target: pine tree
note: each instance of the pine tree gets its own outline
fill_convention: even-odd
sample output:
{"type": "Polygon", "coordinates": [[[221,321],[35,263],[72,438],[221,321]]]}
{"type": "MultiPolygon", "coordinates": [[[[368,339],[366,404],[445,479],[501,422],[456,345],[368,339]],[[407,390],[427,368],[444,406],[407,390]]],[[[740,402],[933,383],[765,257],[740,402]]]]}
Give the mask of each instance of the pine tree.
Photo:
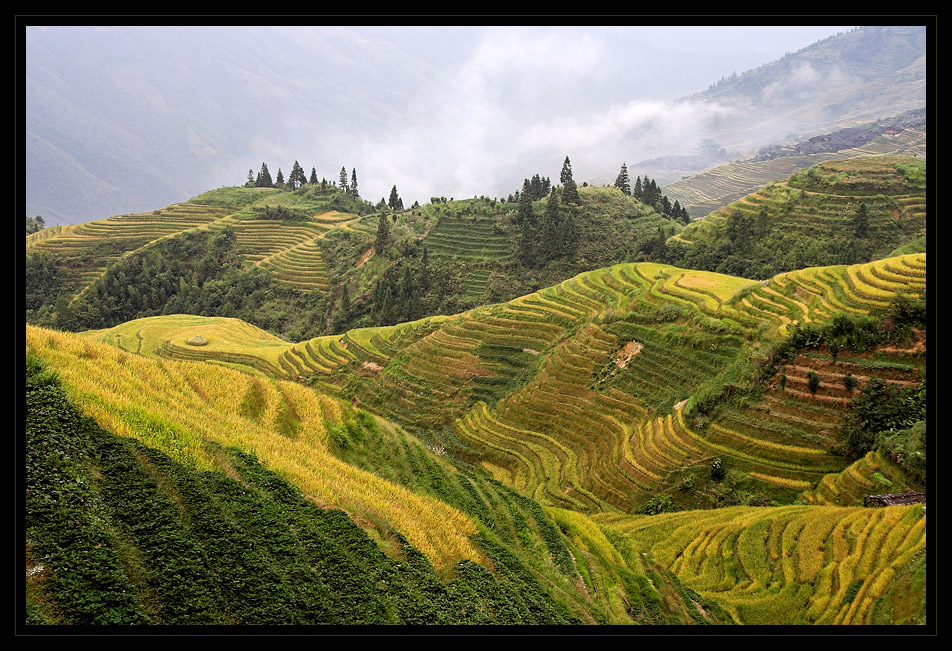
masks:
{"type": "Polygon", "coordinates": [[[249,169],[248,174],[247,183],[246,181],[245,187],[254,187],[255,185],[255,179],[254,174],[252,169],[249,169]]]}
{"type": "Polygon", "coordinates": [[[522,264],[531,264],[535,251],[536,229],[536,222],[532,206],[532,200],[530,182],[526,178],[519,200],[519,205],[517,213],[517,221],[520,228],[518,255],[522,264]]]}
{"type": "Polygon", "coordinates": [[[377,254],[383,254],[390,242],[390,236],[389,223],[385,214],[381,214],[378,223],[378,227],[374,247],[377,254]]]}
{"type": "Polygon", "coordinates": [[[854,228],[854,236],[857,238],[864,238],[867,236],[869,227],[869,216],[868,207],[865,202],[861,202],[853,220],[854,228]]]}
{"type": "Polygon", "coordinates": [[[354,168],[352,172],[350,191],[354,199],[360,199],[357,187],[357,182],[356,169],[354,168]]]}
{"type": "Polygon", "coordinates": [[[554,187],[550,192],[543,218],[540,249],[539,253],[540,257],[546,260],[561,257],[564,248],[561,241],[563,234],[563,228],[558,199],[554,187]]]}
{"type": "Polygon", "coordinates": [[[633,187],[632,196],[641,201],[643,197],[643,187],[640,175],[638,176],[635,183],[633,187]]]}
{"type": "Polygon", "coordinates": [[[539,174],[535,174],[529,182],[530,192],[533,200],[541,200],[545,195],[543,192],[543,186],[541,178],[539,174]]]}
{"type": "Polygon", "coordinates": [[[316,167],[312,167],[312,169],[309,180],[309,183],[314,184],[318,183],[318,181],[316,175],[316,167]]]}
{"type": "Polygon", "coordinates": [[[559,257],[572,257],[576,252],[578,247],[579,231],[576,219],[576,212],[573,207],[568,213],[560,222],[560,233],[558,238],[559,248],[559,257]]]}
{"type": "Polygon", "coordinates": [[[560,175],[560,181],[563,186],[562,203],[567,204],[571,203],[576,204],[580,203],[580,200],[576,184],[573,178],[571,164],[568,156],[566,156],[560,175]]]}
{"type": "Polygon", "coordinates": [[[297,160],[293,164],[291,172],[288,178],[288,186],[291,191],[295,190],[306,183],[306,178],[304,173],[297,160]]]}
{"type": "Polygon", "coordinates": [[[518,203],[517,218],[517,225],[524,228],[528,225],[534,225],[534,215],[531,204],[532,200],[531,193],[529,187],[529,181],[525,179],[522,191],[517,193],[518,198],[516,199],[518,203]]]}
{"type": "Polygon", "coordinates": [[[623,163],[614,185],[621,190],[624,194],[629,195],[631,194],[630,180],[626,164],[623,163]]]}
{"type": "Polygon", "coordinates": [[[351,299],[346,279],[342,286],[340,298],[340,303],[337,311],[334,315],[334,324],[333,329],[338,332],[344,330],[351,317],[351,299]]]}
{"type": "Polygon", "coordinates": [[[395,211],[399,210],[402,205],[396,186],[394,185],[391,191],[388,203],[386,204],[390,207],[391,211],[395,211]]]}
{"type": "Polygon", "coordinates": [[[284,184],[284,178],[281,170],[279,167],[277,174],[277,175],[275,183],[276,185],[280,185],[284,184]]]}
{"type": "Polygon", "coordinates": [[[339,189],[344,192],[349,192],[347,181],[347,175],[345,167],[342,166],[340,173],[339,189]]]}
{"type": "Polygon", "coordinates": [[[261,169],[257,176],[255,183],[255,187],[273,187],[273,181],[267,166],[266,163],[262,163],[261,169]]]}

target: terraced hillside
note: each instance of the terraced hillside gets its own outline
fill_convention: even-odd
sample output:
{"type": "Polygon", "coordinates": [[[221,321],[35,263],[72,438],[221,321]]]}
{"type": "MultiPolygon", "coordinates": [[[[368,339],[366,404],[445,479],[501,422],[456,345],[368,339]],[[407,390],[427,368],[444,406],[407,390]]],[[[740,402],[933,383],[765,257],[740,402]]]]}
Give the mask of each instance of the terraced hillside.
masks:
{"type": "Polygon", "coordinates": [[[669,241],[670,253],[681,265],[765,279],[780,272],[807,267],[853,263],[890,257],[898,252],[925,251],[926,213],[925,162],[915,158],[869,157],[820,164],[793,175],[786,182],[769,184],[701,220],[693,222],[669,241]]]}
{"type": "Polygon", "coordinates": [[[671,201],[678,200],[688,211],[692,219],[700,219],[756,191],[761,186],[787,178],[800,171],[821,163],[862,157],[885,156],[913,156],[925,160],[926,132],[922,129],[906,129],[898,133],[890,133],[858,147],[853,147],[836,152],[793,155],[767,160],[739,161],[725,164],[665,186],[663,190],[671,201]]]}
{"type": "MultiPolygon", "coordinates": [[[[221,188],[158,212],[117,217],[72,227],[48,228],[27,238],[28,322],[68,330],[111,326],[134,318],[178,312],[238,316],[276,333],[293,338],[415,319],[428,314],[453,313],[486,303],[506,300],[560,281],[584,268],[613,264],[662,247],[664,240],[682,227],[614,188],[582,188],[580,206],[559,206],[559,219],[574,222],[572,242],[547,251],[551,234],[534,233],[529,239],[517,224],[517,205],[484,197],[449,201],[434,197],[432,203],[397,212],[371,206],[331,186],[310,184],[293,192],[276,188],[221,188]],[[214,238],[221,236],[232,240],[227,262],[214,238]],[[534,252],[517,257],[528,241],[534,252]],[[307,323],[290,315],[308,312],[307,323]],[[393,308],[393,295],[402,302],[398,310],[393,308]]],[[[547,199],[531,207],[538,220],[547,209],[547,199]]]]}
{"type": "Polygon", "coordinates": [[[402,538],[448,576],[468,576],[465,563],[483,564],[500,580],[529,585],[576,621],[666,623],[690,622],[789,623],[793,611],[798,623],[912,623],[925,617],[925,517],[921,507],[858,508],[862,495],[880,486],[905,487],[906,473],[879,453],[852,463],[831,453],[830,429],[842,420],[842,375],[912,383],[924,370],[922,336],[903,349],[833,355],[824,347],[802,350],[764,386],[760,380],[771,342],[787,337],[803,324],[826,324],[843,314],[885,314],[894,294],[924,295],[926,256],[913,254],[872,263],[788,272],[765,283],[651,263],[624,264],[587,273],[508,303],[382,328],[366,328],[291,344],[235,320],[178,316],[133,321],[116,328],[74,336],[29,327],[28,350],[55,372],[80,410],[112,433],[134,438],[185,466],[244,475],[246,462],[215,450],[236,449],[296,486],[314,503],[346,509],[382,551],[400,559],[402,538]],[[812,371],[821,375],[817,393],[801,390],[801,380],[812,371]]]}
{"type": "MultiPolygon", "coordinates": [[[[750,494],[764,496],[798,494],[846,466],[844,459],[830,455],[830,429],[840,422],[837,409],[824,407],[824,392],[836,393],[836,375],[823,376],[818,394],[805,397],[804,376],[813,367],[798,360],[784,370],[787,385],[752,401],[756,409],[732,407],[713,420],[696,418],[724,391],[753,391],[770,342],[788,335],[799,324],[823,322],[838,312],[869,314],[884,312],[896,291],[924,293],[925,254],[915,254],[867,264],[803,270],[783,274],[765,283],[649,263],[627,264],[582,274],[555,287],[505,303],[450,317],[431,318],[386,328],[369,328],[292,344],[248,342],[243,348],[229,342],[224,332],[201,348],[187,345],[200,321],[135,321],[115,330],[87,335],[100,341],[165,340],[154,348],[158,355],[246,364],[285,378],[303,380],[393,421],[543,503],[585,512],[638,509],[659,492],[670,491],[688,468],[703,468],[716,456],[741,475],[750,494]]],[[[867,377],[844,359],[837,362],[837,370],[867,377]]],[[[889,371],[882,363],[876,373],[889,371]]]]}
{"type": "Polygon", "coordinates": [[[318,242],[328,232],[337,228],[346,228],[358,216],[333,209],[336,190],[310,194],[284,192],[270,188],[228,188],[206,193],[189,201],[149,213],[119,216],[72,226],[60,226],[40,231],[27,238],[27,254],[44,253],[57,257],[61,267],[69,271],[68,287],[74,296],[92,284],[106,269],[120,258],[142,250],[160,240],[193,231],[217,231],[228,228],[235,232],[245,258],[249,264],[269,269],[278,281],[303,290],[328,290],[327,266],[318,242]],[[266,217],[267,208],[282,218],[266,217]],[[277,207],[285,207],[285,213],[277,213],[277,207]]]}
{"type": "MultiPolygon", "coordinates": [[[[306,387],[196,361],[161,361],[64,333],[27,328],[26,624],[258,624],[262,625],[439,624],[730,623],[728,614],[685,587],[669,571],[647,562],[576,514],[555,512],[480,474],[451,465],[440,449],[428,448],[399,428],[306,387]]],[[[241,331],[237,324],[221,323],[205,334],[241,331]]]]}
{"type": "Polygon", "coordinates": [[[790,624],[925,624],[926,552],[926,515],[924,506],[874,508],[795,505],[768,509],[744,507],[644,516],[597,515],[592,520],[621,532],[655,562],[673,572],[687,586],[724,607],[740,623],[769,624],[781,621],[790,624]]]}
{"type": "Polygon", "coordinates": [[[159,239],[195,229],[206,228],[229,214],[228,210],[218,206],[188,202],[148,213],[118,216],[107,219],[75,225],[48,228],[27,237],[26,246],[27,254],[46,253],[57,257],[62,261],[61,267],[69,271],[68,288],[74,295],[88,286],[105,271],[108,266],[122,256],[146,246],[159,239]]]}

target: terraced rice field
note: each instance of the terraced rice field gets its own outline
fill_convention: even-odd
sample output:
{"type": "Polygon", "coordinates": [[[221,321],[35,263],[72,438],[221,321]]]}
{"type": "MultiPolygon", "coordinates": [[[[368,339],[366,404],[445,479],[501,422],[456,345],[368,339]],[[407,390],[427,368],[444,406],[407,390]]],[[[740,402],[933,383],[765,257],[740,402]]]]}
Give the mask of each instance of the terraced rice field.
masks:
{"type": "MultiPolygon", "coordinates": [[[[63,385],[83,411],[105,428],[121,436],[134,437],[171,455],[176,461],[204,470],[216,469],[216,457],[205,444],[206,440],[255,455],[260,462],[300,487],[306,495],[320,505],[344,509],[365,522],[385,523],[402,533],[439,568],[465,558],[476,561],[480,558],[469,537],[476,532],[474,523],[457,510],[341,461],[330,449],[328,430],[354,417],[352,406],[297,383],[263,378],[213,364],[151,358],[90,340],[96,338],[116,343],[118,333],[85,337],[27,326],[27,349],[57,370],[63,385]]],[[[189,327],[204,331],[212,348],[219,337],[251,335],[267,346],[267,336],[247,331],[248,325],[223,319],[188,326],[175,318],[163,333],[151,331],[163,327],[162,317],[126,332],[138,332],[146,342],[170,336],[173,342],[189,327]]]]}
{"type": "Polygon", "coordinates": [[[327,291],[329,284],[327,268],[318,240],[331,230],[338,228],[349,229],[357,222],[357,215],[332,211],[316,214],[306,221],[258,220],[235,216],[244,208],[191,201],[148,213],[124,215],[82,224],[46,229],[27,238],[27,252],[44,251],[65,258],[65,267],[72,270],[72,283],[77,292],[91,284],[118,258],[148,246],[158,240],[192,230],[218,230],[228,227],[235,231],[244,256],[252,264],[270,270],[276,280],[304,291],[327,291]]]}
{"type": "MultiPolygon", "coordinates": [[[[915,254],[863,265],[823,268],[781,274],[767,284],[651,263],[626,264],[582,274],[554,287],[501,304],[384,328],[367,328],[295,344],[229,329],[239,340],[229,341],[220,332],[216,343],[198,347],[186,344],[200,320],[161,336],[161,356],[243,364],[275,377],[305,380],[452,449],[455,455],[486,468],[499,480],[547,504],[585,512],[635,509],[670,480],[671,474],[718,456],[730,460],[733,468],[767,484],[804,491],[844,467],[842,461],[829,455],[830,433],[842,420],[836,413],[849,396],[842,384],[842,374],[866,377],[861,361],[843,358],[835,362],[802,357],[783,370],[787,377],[785,389],[769,391],[763,401],[747,409],[733,409],[699,432],[686,425],[682,406],[697,388],[755,350],[759,338],[780,333],[794,322],[825,318],[836,310],[875,311],[899,288],[924,288],[925,254],[915,254]],[[820,388],[814,396],[806,390],[807,373],[813,369],[821,374],[820,388]],[[677,322],[659,321],[653,316],[672,306],[680,310],[677,322]],[[853,279],[861,279],[873,289],[856,292],[853,279]]],[[[146,334],[122,333],[121,345],[127,348],[146,334]]],[[[119,331],[96,334],[102,340],[119,341],[119,331]]]]}
{"type": "Polygon", "coordinates": [[[159,239],[172,236],[193,229],[205,228],[229,214],[226,209],[214,206],[189,203],[182,203],[148,213],[131,214],[75,225],[59,226],[44,230],[27,237],[26,246],[27,253],[44,252],[59,256],[65,261],[63,267],[71,272],[73,277],[71,283],[77,292],[92,283],[106,270],[107,266],[122,256],[146,246],[159,239]]]}
{"type": "MultiPolygon", "coordinates": [[[[685,585],[724,606],[739,624],[766,624],[783,621],[789,624],[866,624],[878,622],[883,612],[892,608],[891,593],[903,590],[924,562],[926,546],[926,514],[923,506],[875,508],[796,505],[770,508],[734,507],[704,512],[695,511],[647,516],[595,515],[594,520],[624,533],[645,556],[674,572],[685,585]]],[[[919,605],[913,604],[907,616],[912,620],[919,605]]]]}
{"type": "Polygon", "coordinates": [[[895,483],[902,475],[901,471],[887,458],[877,451],[871,451],[862,458],[856,461],[840,472],[827,475],[814,487],[804,492],[803,497],[806,503],[824,505],[853,506],[862,503],[865,495],[902,492],[903,485],[895,483]]]}
{"type": "Polygon", "coordinates": [[[677,200],[686,208],[693,219],[705,217],[731,203],[739,200],[766,184],[785,179],[797,172],[822,162],[864,157],[896,155],[908,155],[924,157],[925,133],[915,130],[907,130],[898,135],[880,138],[863,146],[832,153],[782,157],[766,161],[751,161],[725,164],[666,186],[661,190],[672,202],[677,200]]]}
{"type": "Polygon", "coordinates": [[[508,239],[503,233],[497,233],[495,228],[496,220],[492,218],[485,218],[478,216],[468,217],[443,216],[427,235],[426,245],[431,254],[444,257],[454,257],[470,260],[496,261],[508,258],[512,252],[508,239]]]}

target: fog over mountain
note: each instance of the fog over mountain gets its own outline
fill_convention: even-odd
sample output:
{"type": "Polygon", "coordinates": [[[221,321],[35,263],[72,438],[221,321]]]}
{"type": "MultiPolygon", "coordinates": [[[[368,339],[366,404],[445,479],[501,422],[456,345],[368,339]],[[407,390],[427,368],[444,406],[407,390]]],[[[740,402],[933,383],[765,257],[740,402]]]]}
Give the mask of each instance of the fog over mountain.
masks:
{"type": "MultiPolygon", "coordinates": [[[[295,162],[332,182],[343,167],[356,169],[361,196],[376,203],[395,184],[406,204],[435,197],[505,196],[536,172],[557,181],[564,156],[571,156],[576,182],[601,179],[621,165],[664,155],[692,153],[703,138],[714,137],[724,146],[748,146],[762,136],[749,134],[728,143],[724,124],[739,125],[744,114],[732,99],[703,89],[851,28],[847,27],[639,28],[615,27],[32,27],[25,29],[25,139],[26,213],[44,216],[47,225],[78,222],[161,207],[223,185],[239,185],[265,161],[274,176],[280,168],[286,176],[295,162]]],[[[809,75],[824,75],[826,87],[836,86],[828,68],[800,66],[792,88],[816,85],[809,75]]],[[[783,95],[786,84],[775,83],[768,92],[783,95]]]]}

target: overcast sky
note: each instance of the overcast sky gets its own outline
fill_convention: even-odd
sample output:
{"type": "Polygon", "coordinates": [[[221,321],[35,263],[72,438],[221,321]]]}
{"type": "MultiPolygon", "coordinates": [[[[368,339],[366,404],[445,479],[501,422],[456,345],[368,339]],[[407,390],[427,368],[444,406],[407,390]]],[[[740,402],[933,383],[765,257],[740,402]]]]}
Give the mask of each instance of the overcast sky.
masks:
{"type": "MultiPolygon", "coordinates": [[[[441,82],[426,89],[421,109],[413,118],[394,126],[393,137],[383,141],[364,142],[349,133],[341,134],[340,149],[354,151],[365,179],[390,178],[410,200],[426,201],[431,194],[464,197],[484,194],[504,196],[518,188],[519,180],[537,173],[557,179],[565,155],[570,155],[578,182],[616,172],[620,164],[667,154],[692,153],[696,144],[707,135],[703,128],[717,113],[717,106],[682,103],[673,107],[670,101],[702,91],[722,77],[762,65],[852,27],[616,27],[589,28],[486,28],[479,39],[449,71],[450,83],[441,82]]],[[[369,196],[387,196],[387,185],[369,196]]]]}
{"type": "MultiPolygon", "coordinates": [[[[168,205],[220,185],[238,185],[265,161],[274,176],[279,166],[286,176],[296,159],[309,172],[313,165],[320,177],[336,180],[341,167],[357,170],[362,196],[375,202],[396,185],[406,205],[435,196],[503,196],[518,189],[521,179],[539,173],[557,180],[564,156],[571,156],[577,183],[616,170],[620,164],[667,154],[690,153],[720,108],[671,101],[703,91],[722,77],[762,65],[852,27],[843,26],[461,27],[136,27],[27,29],[27,212],[41,214],[43,205],[30,212],[31,197],[51,186],[30,182],[30,170],[39,168],[65,181],[69,175],[50,166],[71,164],[87,201],[110,194],[121,206],[109,205],[110,214],[77,215],[77,221],[168,205]],[[29,165],[33,155],[43,155],[42,165],[29,165]],[[165,195],[148,194],[161,186],[165,195]]],[[[68,198],[79,212],[76,191],[68,198]]]]}

